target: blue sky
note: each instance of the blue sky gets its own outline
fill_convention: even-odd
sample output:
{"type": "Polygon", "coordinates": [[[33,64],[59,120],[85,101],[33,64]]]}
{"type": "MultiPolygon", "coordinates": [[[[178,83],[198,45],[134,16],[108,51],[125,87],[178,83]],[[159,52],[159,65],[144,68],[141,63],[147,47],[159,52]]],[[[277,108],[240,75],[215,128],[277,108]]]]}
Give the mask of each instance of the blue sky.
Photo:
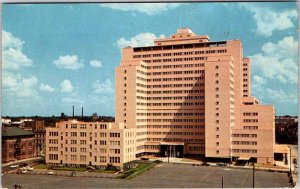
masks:
{"type": "Polygon", "coordinates": [[[115,108],[115,67],[120,64],[121,54],[121,48],[127,46],[135,46],[152,45],[154,39],[161,37],[168,37],[176,32],[179,27],[189,27],[198,35],[205,34],[209,35],[211,41],[235,39],[241,39],[243,43],[244,56],[252,58],[251,74],[252,90],[252,95],[257,97],[263,104],[274,104],[278,115],[298,115],[298,14],[296,2],[285,2],[273,3],[194,3],[172,4],[168,3],[134,4],[3,4],[2,11],[2,116],[32,116],[36,115],[45,116],[58,115],[62,112],[71,116],[72,104],[76,107],[76,114],[80,114],[83,105],[86,116],[96,112],[100,115],[109,115],[114,116],[115,108]]]}

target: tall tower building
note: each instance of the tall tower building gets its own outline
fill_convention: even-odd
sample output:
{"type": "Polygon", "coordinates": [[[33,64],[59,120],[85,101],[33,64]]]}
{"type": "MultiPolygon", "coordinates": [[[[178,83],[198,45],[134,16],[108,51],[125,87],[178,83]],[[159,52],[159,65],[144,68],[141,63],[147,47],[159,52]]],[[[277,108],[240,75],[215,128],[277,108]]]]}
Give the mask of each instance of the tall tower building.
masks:
{"type": "Polygon", "coordinates": [[[212,42],[207,35],[198,36],[187,28],[179,28],[177,33],[166,39],[158,39],[154,41],[154,46],[127,48],[122,49],[122,56],[121,65],[116,68],[116,122],[124,123],[124,128],[136,129],[135,138],[136,156],[146,153],[160,154],[162,156],[182,157],[186,155],[201,155],[207,158],[245,159],[252,158],[255,162],[274,162],[273,148],[275,143],[274,128],[274,106],[260,105],[256,98],[251,96],[250,89],[250,59],[243,56],[242,44],[240,40],[233,40],[212,42]]]}

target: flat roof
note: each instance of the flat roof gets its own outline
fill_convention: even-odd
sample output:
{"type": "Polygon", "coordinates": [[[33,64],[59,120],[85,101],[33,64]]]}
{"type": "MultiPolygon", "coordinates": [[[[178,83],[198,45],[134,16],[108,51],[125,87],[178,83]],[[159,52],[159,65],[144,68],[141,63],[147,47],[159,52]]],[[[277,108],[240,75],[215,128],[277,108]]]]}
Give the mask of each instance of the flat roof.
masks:
{"type": "Polygon", "coordinates": [[[20,128],[12,126],[13,127],[2,127],[2,137],[7,137],[22,136],[34,136],[34,134],[32,132],[26,131],[20,128]]]}
{"type": "Polygon", "coordinates": [[[288,153],[289,150],[288,145],[282,144],[275,144],[274,147],[274,153],[288,153]]]}

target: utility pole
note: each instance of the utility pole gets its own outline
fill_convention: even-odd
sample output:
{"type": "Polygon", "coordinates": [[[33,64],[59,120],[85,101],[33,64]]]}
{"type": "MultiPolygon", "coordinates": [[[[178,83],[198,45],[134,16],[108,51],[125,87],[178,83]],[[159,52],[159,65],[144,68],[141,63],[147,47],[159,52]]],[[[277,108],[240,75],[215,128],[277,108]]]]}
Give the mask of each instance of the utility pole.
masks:
{"type": "Polygon", "coordinates": [[[255,188],[255,163],[253,161],[253,188],[255,188]]]}
{"type": "Polygon", "coordinates": [[[223,176],[222,178],[222,189],[223,187],[223,176]]]}
{"type": "Polygon", "coordinates": [[[290,176],[292,171],[291,170],[292,161],[291,160],[292,155],[291,157],[292,153],[291,155],[291,147],[289,147],[290,151],[290,176]]]}
{"type": "Polygon", "coordinates": [[[170,144],[168,147],[168,154],[167,152],[168,156],[168,162],[169,164],[170,151],[170,144]]]}

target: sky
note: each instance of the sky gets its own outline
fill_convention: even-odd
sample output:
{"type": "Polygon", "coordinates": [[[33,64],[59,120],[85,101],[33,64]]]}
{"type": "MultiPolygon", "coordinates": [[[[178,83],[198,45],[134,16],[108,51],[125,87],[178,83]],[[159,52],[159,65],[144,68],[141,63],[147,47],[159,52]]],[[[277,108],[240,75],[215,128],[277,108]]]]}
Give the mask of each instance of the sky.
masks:
{"type": "Polygon", "coordinates": [[[153,40],[157,38],[166,38],[175,33],[178,28],[183,27],[191,28],[193,32],[199,35],[208,35],[211,41],[238,39],[242,40],[244,56],[252,59],[251,70],[251,95],[256,96],[262,104],[271,104],[275,106],[277,115],[298,115],[298,14],[296,2],[244,3],[233,3],[137,3],[99,4],[101,3],[78,4],[3,4],[2,9],[2,116],[45,116],[60,115],[61,111],[68,115],[72,115],[72,105],[75,105],[75,114],[80,115],[83,106],[85,115],[90,115],[95,112],[99,115],[110,116],[115,116],[115,72],[115,68],[120,65],[121,55],[121,48],[128,46],[140,46],[153,45],[153,40]]]}

